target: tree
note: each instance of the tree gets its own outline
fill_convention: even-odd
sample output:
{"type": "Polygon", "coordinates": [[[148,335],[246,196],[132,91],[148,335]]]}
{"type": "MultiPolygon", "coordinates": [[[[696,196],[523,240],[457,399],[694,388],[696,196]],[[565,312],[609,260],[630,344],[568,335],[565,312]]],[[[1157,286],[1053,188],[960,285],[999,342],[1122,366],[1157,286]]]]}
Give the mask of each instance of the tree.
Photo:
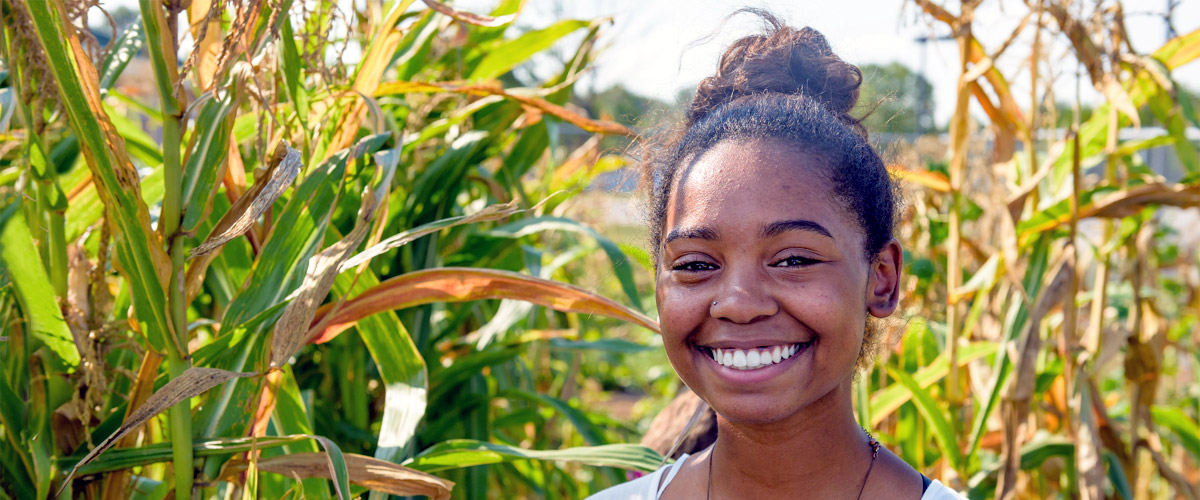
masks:
{"type": "Polygon", "coordinates": [[[934,131],[932,87],[928,80],[901,63],[894,62],[885,65],[867,64],[860,66],[863,76],[863,81],[859,101],[862,114],[868,114],[864,123],[871,132],[917,133],[934,131]]]}

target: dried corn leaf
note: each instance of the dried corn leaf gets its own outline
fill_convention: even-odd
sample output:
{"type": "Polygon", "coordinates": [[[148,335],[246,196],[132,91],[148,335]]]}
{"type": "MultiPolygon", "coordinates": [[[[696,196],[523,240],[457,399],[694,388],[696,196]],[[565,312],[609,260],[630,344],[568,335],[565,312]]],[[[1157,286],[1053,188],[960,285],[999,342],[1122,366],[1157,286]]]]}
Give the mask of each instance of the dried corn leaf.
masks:
{"type": "Polygon", "coordinates": [[[455,9],[440,2],[433,0],[422,0],[426,5],[440,13],[462,22],[469,24],[485,27],[497,27],[509,24],[516,18],[517,13],[501,16],[485,16],[455,9]]]}
{"type": "Polygon", "coordinates": [[[102,441],[74,466],[63,481],[59,491],[55,496],[59,496],[64,488],[69,485],[72,477],[79,468],[93,460],[127,434],[151,418],[171,407],[189,398],[197,396],[217,385],[236,378],[254,376],[254,373],[242,373],[206,367],[193,367],[188,369],[154,393],[140,406],[130,413],[118,429],[102,441]]]}
{"type": "MultiPolygon", "coordinates": [[[[1121,218],[1133,215],[1150,205],[1167,205],[1185,208],[1200,206],[1200,184],[1184,185],[1172,185],[1160,183],[1152,183],[1121,190],[1110,194],[1081,207],[1078,212],[1078,219],[1094,217],[1103,218],[1121,218]]],[[[1019,228],[1020,232],[1024,235],[1036,234],[1054,229],[1070,221],[1070,213],[1064,213],[1043,223],[1019,228]]]]}
{"type": "Polygon", "coordinates": [[[469,268],[439,268],[408,273],[385,281],[334,309],[331,303],[317,310],[313,327],[307,336],[313,343],[326,342],[358,321],[375,313],[438,302],[460,302],[487,299],[507,299],[522,300],[564,312],[600,315],[623,320],[658,332],[658,326],[656,321],[619,303],[568,284],[500,270],[469,268]]]}
{"type": "Polygon", "coordinates": [[[231,207],[202,244],[192,250],[189,257],[194,258],[212,251],[247,231],[253,224],[291,184],[299,172],[302,165],[300,153],[283,142],[279,144],[266,169],[257,172],[254,186],[231,207]]]}
{"type": "MultiPolygon", "coordinates": [[[[377,459],[356,454],[344,454],[350,482],[372,490],[399,496],[426,496],[436,500],[448,499],[454,483],[429,474],[377,459]]],[[[302,478],[321,478],[330,479],[328,461],[324,453],[298,453],[258,460],[257,467],[261,470],[287,476],[294,473],[302,478]]],[[[246,468],[247,464],[243,459],[233,463],[224,471],[226,478],[246,468]]]]}
{"type": "Polygon", "coordinates": [[[524,105],[554,116],[589,132],[637,137],[635,133],[619,123],[592,119],[540,98],[520,94],[503,88],[494,84],[480,84],[458,85],[447,83],[399,81],[381,83],[375,93],[376,97],[386,95],[406,93],[430,93],[447,92],[477,96],[497,96],[516,101],[524,105]]]}
{"type": "Polygon", "coordinates": [[[386,200],[399,158],[399,150],[380,151],[374,155],[379,182],[373,187],[369,186],[363,191],[362,202],[354,226],[351,232],[310,259],[304,280],[299,289],[293,293],[281,317],[275,325],[273,330],[271,367],[279,367],[298,351],[305,343],[307,331],[317,307],[330,291],[342,265],[352,251],[356,249],[369,231],[381,201],[386,200]]]}

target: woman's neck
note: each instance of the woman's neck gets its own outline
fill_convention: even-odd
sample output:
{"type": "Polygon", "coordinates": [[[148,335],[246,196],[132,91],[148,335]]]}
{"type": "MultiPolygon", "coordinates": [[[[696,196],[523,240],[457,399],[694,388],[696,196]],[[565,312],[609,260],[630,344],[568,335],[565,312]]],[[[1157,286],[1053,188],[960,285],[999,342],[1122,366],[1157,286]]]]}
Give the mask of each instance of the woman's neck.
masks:
{"type": "Polygon", "coordinates": [[[732,423],[718,416],[718,440],[713,449],[711,486],[712,498],[855,498],[871,460],[871,453],[865,433],[854,419],[848,382],[825,398],[783,422],[749,425],[732,423]]]}

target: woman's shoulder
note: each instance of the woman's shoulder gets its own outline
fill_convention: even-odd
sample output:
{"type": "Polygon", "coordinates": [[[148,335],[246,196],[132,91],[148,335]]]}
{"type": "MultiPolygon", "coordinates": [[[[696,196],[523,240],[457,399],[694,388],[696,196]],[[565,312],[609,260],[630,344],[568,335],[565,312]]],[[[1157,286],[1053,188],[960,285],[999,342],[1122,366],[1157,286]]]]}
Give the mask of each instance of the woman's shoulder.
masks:
{"type": "Polygon", "coordinates": [[[683,454],[675,463],[663,466],[652,473],[630,481],[608,488],[586,498],[586,500],[657,500],[662,489],[671,481],[678,466],[686,461],[688,454],[683,454]]]}
{"type": "Polygon", "coordinates": [[[947,487],[937,480],[933,480],[922,496],[920,500],[965,500],[965,497],[953,490],[947,487]]]}

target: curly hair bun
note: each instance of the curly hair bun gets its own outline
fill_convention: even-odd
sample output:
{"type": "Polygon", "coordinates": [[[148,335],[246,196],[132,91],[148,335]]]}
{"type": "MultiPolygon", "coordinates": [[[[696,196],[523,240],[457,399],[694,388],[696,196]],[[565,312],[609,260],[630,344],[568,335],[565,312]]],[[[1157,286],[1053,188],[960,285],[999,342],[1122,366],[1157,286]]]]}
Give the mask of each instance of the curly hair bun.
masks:
{"type": "Polygon", "coordinates": [[[749,8],[734,13],[749,12],[762,18],[769,27],[766,33],[745,37],[733,43],[721,56],[716,74],[703,80],[697,87],[697,91],[687,114],[688,125],[694,124],[717,107],[747,96],[768,93],[774,93],[805,96],[816,101],[857,133],[865,137],[867,132],[858,119],[850,115],[858,100],[862,74],[857,67],[842,60],[834,53],[823,35],[810,27],[796,29],[788,26],[766,11],[749,8]]]}

